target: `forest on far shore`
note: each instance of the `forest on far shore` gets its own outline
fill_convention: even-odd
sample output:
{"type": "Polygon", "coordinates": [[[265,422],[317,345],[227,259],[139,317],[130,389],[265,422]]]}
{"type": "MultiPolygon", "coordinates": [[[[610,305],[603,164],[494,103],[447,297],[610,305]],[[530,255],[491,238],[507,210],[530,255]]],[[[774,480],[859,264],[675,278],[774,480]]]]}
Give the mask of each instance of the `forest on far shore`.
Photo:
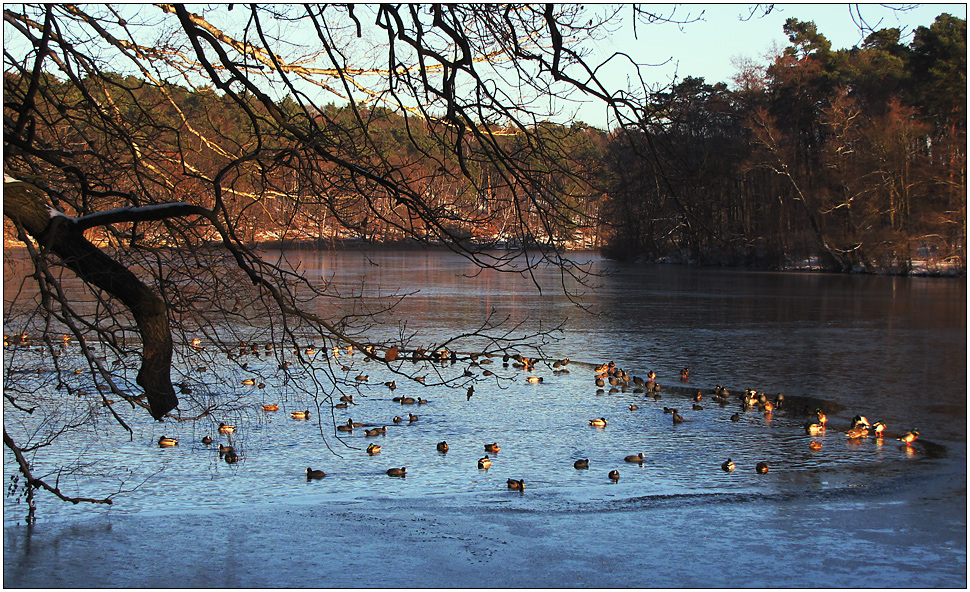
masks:
{"type": "MultiPolygon", "coordinates": [[[[435,217],[446,220],[455,235],[489,246],[545,241],[569,248],[600,248],[606,256],[618,259],[783,269],[958,274],[966,271],[966,20],[942,13],[930,27],[918,27],[910,44],[901,44],[899,28],[873,31],[860,46],[835,51],[815,23],[789,19],[783,28],[791,43],[769,63],[743,62],[730,84],[691,77],[649,97],[640,125],[604,131],[580,122],[564,125],[541,120],[525,134],[513,127],[482,124],[509,155],[527,154],[517,165],[544,179],[542,187],[576,215],[536,229],[528,240],[505,232],[509,215],[530,219],[532,206],[508,207],[518,190],[471,145],[463,162],[422,144],[428,123],[378,106],[330,104],[318,114],[328,141],[358,148],[355,163],[373,170],[392,170],[418,181],[435,217]],[[447,196],[439,210],[433,208],[436,195],[447,196]],[[539,160],[531,143],[544,142],[539,160]]],[[[163,163],[179,181],[170,186],[127,188],[145,192],[192,193],[194,182],[225,164],[237,148],[250,142],[249,120],[234,103],[211,88],[191,89],[118,75],[117,93],[92,87],[87,98],[50,77],[43,99],[53,120],[67,112],[81,113],[95,96],[125,113],[127,104],[139,103],[131,116],[144,119],[145,105],[157,104],[152,121],[134,122],[163,163]],[[210,132],[217,142],[184,145],[186,126],[210,132]],[[168,100],[176,95],[178,111],[168,100]]],[[[251,240],[361,240],[386,243],[403,239],[402,227],[420,236],[422,219],[398,219],[393,199],[381,208],[349,186],[326,196],[328,212],[307,212],[304,200],[288,201],[286,192],[239,217],[237,232],[251,240]]],[[[74,116],[49,143],[68,147],[80,118],[74,116]]],[[[13,89],[19,95],[31,81],[9,71],[5,73],[5,97],[13,89]]],[[[269,161],[260,165],[263,181],[286,182],[269,161]]],[[[279,138],[279,163],[293,167],[286,144],[279,138]]],[[[240,182],[233,188],[240,195],[259,189],[240,182]]],[[[278,104],[282,111],[297,111],[289,96],[278,104]]],[[[293,195],[313,189],[293,186],[293,195]]]]}

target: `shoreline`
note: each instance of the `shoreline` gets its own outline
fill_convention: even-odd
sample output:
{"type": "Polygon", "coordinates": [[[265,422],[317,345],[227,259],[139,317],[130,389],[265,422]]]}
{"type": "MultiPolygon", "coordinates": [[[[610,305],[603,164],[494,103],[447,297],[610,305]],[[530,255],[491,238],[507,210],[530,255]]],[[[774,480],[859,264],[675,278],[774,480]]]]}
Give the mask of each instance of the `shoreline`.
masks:
{"type": "MultiPolygon", "coordinates": [[[[819,273],[835,275],[855,275],[957,279],[966,277],[966,270],[938,259],[914,261],[910,271],[901,271],[888,268],[876,268],[871,271],[861,267],[846,271],[826,268],[813,259],[808,259],[797,265],[778,266],[732,265],[714,262],[704,263],[693,261],[682,261],[672,257],[665,257],[658,259],[648,259],[640,257],[628,262],[653,265],[675,265],[698,268],[713,268],[786,273],[819,273]]],[[[251,244],[255,249],[276,250],[313,250],[324,249],[338,251],[364,250],[383,251],[416,251],[425,250],[450,251],[449,247],[442,244],[430,244],[412,240],[375,242],[358,239],[316,239],[312,240],[283,240],[261,241],[251,244]]],[[[501,248],[469,241],[466,246],[474,252],[499,251],[514,252],[523,248],[501,248]]],[[[602,254],[601,248],[563,248],[564,253],[592,252],[611,262],[625,263],[602,254]]],[[[6,238],[4,242],[4,249],[24,250],[24,246],[18,241],[6,238]]]]}

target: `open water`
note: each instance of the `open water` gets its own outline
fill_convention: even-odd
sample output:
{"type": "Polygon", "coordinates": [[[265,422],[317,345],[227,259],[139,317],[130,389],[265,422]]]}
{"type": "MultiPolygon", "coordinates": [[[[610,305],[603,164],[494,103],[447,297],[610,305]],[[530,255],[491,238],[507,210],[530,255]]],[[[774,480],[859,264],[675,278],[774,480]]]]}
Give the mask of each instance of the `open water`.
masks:
{"type": "MultiPolygon", "coordinates": [[[[218,376],[216,396],[235,395],[251,406],[197,423],[152,422],[146,413],[126,416],[136,433],[132,439],[106,419],[82,442],[66,442],[44,453],[67,464],[84,463],[64,485],[89,493],[124,489],[110,509],[42,500],[36,527],[22,527],[24,508],[8,495],[4,503],[5,576],[28,586],[43,570],[31,567],[39,535],[91,519],[168,521],[187,512],[196,517],[257,507],[270,499],[300,508],[351,508],[367,513],[388,506],[452,519],[451,528],[461,533],[494,527],[495,517],[524,512],[527,525],[554,529],[577,516],[637,533],[603,547],[576,533],[576,546],[596,549],[605,565],[629,555],[649,555],[670,532],[697,532],[699,537],[661,545],[681,566],[666,573],[654,556],[656,580],[620,575],[604,582],[592,577],[597,568],[570,566],[576,573],[564,579],[537,568],[529,582],[432,574],[387,585],[596,586],[966,586],[966,279],[874,277],[617,264],[583,252],[574,256],[599,274],[588,288],[566,281],[574,297],[563,296],[561,275],[543,267],[533,276],[483,272],[451,253],[415,251],[287,252],[316,281],[328,281],[344,293],[408,293],[381,338],[406,330],[428,344],[477,328],[492,312],[523,334],[563,326],[543,348],[548,360],[529,372],[504,365],[501,357],[445,363],[401,360],[396,367],[452,386],[424,386],[343,351],[337,356],[321,347],[313,359],[346,367],[347,379],[366,373],[367,381],[342,389],[356,404],[331,411],[326,396],[306,397],[292,388],[293,372],[278,369],[277,357],[252,358],[245,373],[227,362],[209,364],[207,383],[218,376]],[[594,366],[611,361],[636,377],[654,370],[661,388],[659,401],[628,388],[596,388],[594,366]],[[733,549],[762,549],[768,562],[785,565],[785,573],[726,569],[696,560],[733,549]],[[742,408],[735,396],[747,389],[786,395],[785,404],[770,415],[742,408]],[[849,440],[843,434],[856,413],[887,424],[888,438],[849,440]],[[201,438],[206,434],[237,449],[242,461],[228,466],[201,438]],[[338,436],[332,423],[349,420],[388,428],[385,435],[367,438],[362,427],[338,436]],[[817,405],[827,412],[830,428],[814,438],[803,429],[817,405]],[[801,551],[833,566],[816,577],[796,557],[801,551]],[[476,467],[491,441],[501,445],[488,471],[476,467]],[[733,393],[727,406],[710,400],[716,384],[733,393]],[[526,491],[511,498],[506,479],[525,479],[526,491]],[[894,438],[916,427],[921,439],[909,447],[894,438]],[[303,473],[308,466],[326,471],[326,479],[307,483],[303,473]],[[180,438],[179,447],[159,449],[159,435],[180,438]],[[400,405],[392,396],[422,397],[428,404],[400,405]],[[238,426],[232,437],[215,432],[220,420],[238,426]],[[686,421],[675,426],[663,407],[676,407],[686,421]],[[407,466],[406,479],[387,477],[387,468],[407,466]],[[311,421],[292,420],[290,411],[311,409],[311,421]],[[574,470],[573,460],[590,458],[589,470],[574,470]],[[248,376],[266,384],[264,390],[241,384],[248,376]],[[263,413],[260,404],[279,402],[279,412],[263,413]],[[588,419],[606,417],[606,428],[591,428],[588,419]],[[643,464],[624,462],[625,456],[643,452],[643,464]],[[737,464],[732,474],[720,470],[728,456],[737,464]],[[845,516],[845,537],[830,519],[845,516]],[[381,454],[363,452],[370,442],[382,445],[381,454]],[[754,472],[758,461],[770,464],[767,475],[754,472]],[[435,450],[442,439],[450,445],[446,455],[435,450]],[[550,361],[563,358],[571,363],[554,369],[550,361]],[[618,482],[606,477],[613,468],[621,472],[618,482]],[[493,518],[468,522],[485,511],[493,518]],[[692,408],[699,390],[702,410],[692,408]],[[382,383],[397,380],[393,393],[382,383]]],[[[283,577],[267,585],[312,585],[283,577]]],[[[226,585],[226,580],[199,580],[186,585],[226,585]]],[[[326,585],[356,585],[333,574],[326,585]]],[[[11,476],[14,467],[4,450],[4,473],[11,476]]]]}

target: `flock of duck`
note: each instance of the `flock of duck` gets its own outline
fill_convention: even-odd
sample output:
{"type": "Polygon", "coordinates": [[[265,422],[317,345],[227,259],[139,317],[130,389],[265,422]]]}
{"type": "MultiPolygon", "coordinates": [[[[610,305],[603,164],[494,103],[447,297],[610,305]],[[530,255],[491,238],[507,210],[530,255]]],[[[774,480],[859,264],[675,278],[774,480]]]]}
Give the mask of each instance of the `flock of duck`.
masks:
{"type": "MultiPolygon", "coordinates": [[[[597,394],[603,394],[607,385],[614,392],[631,390],[655,401],[661,400],[661,389],[652,370],[644,378],[632,376],[611,362],[594,367],[597,394]]],[[[735,397],[740,403],[740,412],[733,413],[729,419],[734,422],[740,421],[742,412],[757,410],[767,417],[785,405],[785,396],[780,394],[771,399],[764,393],[748,389],[735,397]]],[[[886,424],[882,420],[872,423],[862,414],[853,418],[844,434],[850,441],[873,436],[880,444],[886,435],[886,424]]],[[[408,355],[411,361],[457,362],[456,352],[415,350],[407,354],[396,345],[384,351],[384,360],[389,362],[408,355]]],[[[823,435],[829,427],[827,417],[820,407],[801,410],[813,418],[804,424],[804,431],[812,437],[823,435]]],[[[370,427],[364,431],[366,437],[386,435],[386,426],[369,426],[349,419],[336,427],[337,432],[350,433],[356,428],[370,427]]],[[[518,370],[533,371],[538,360],[516,355],[502,357],[503,367],[512,366],[518,370]]],[[[707,394],[710,401],[723,407],[731,403],[731,395],[723,386],[717,386],[707,394]]],[[[484,444],[485,455],[477,460],[478,469],[487,470],[493,465],[490,455],[499,452],[498,443],[484,444]]],[[[218,444],[219,457],[229,464],[238,463],[240,456],[229,441],[229,445],[218,444]]],[[[4,335],[4,346],[31,346],[35,344],[25,333],[12,336],[4,335]]],[[[919,438],[919,430],[913,429],[896,438],[909,448],[919,438]]],[[[402,405],[429,403],[421,397],[396,396],[391,400],[402,405]]],[[[663,407],[664,414],[670,414],[673,425],[687,421],[677,408],[663,407]]],[[[703,411],[704,391],[698,390],[692,396],[692,411],[703,411]]],[[[157,441],[159,447],[166,448],[178,446],[178,439],[162,435],[157,441]]],[[[323,479],[326,472],[308,467],[305,472],[307,480],[323,479]]],[[[551,362],[554,373],[567,372],[568,358],[551,362]]],[[[354,404],[353,395],[343,395],[334,408],[345,409],[354,404]]],[[[259,346],[242,344],[238,355],[252,354],[259,356],[259,346]]],[[[291,418],[295,420],[311,419],[310,409],[291,411],[291,418]]],[[[405,417],[393,416],[393,423],[413,423],[420,418],[409,412],[405,417]]],[[[407,467],[390,467],[385,474],[395,477],[406,477],[407,467]]],[[[352,356],[355,349],[349,345],[346,349],[334,348],[331,353],[336,360],[341,354],[352,356]]],[[[604,428],[609,421],[604,417],[588,419],[590,427],[604,428]]],[[[644,464],[645,454],[625,455],[624,462],[644,464]]],[[[235,425],[220,423],[218,429],[219,434],[230,435],[235,432],[235,425]]],[[[506,485],[511,489],[524,490],[523,480],[509,478],[506,485]]],[[[753,469],[761,475],[769,471],[767,462],[759,460],[753,469]]],[[[720,466],[726,472],[733,472],[737,465],[728,457],[720,466]]],[[[572,464],[576,470],[589,469],[589,459],[579,459],[572,464]]],[[[365,452],[372,456],[381,453],[381,445],[371,443],[365,452]]],[[[271,413],[279,410],[279,403],[261,405],[264,412],[271,413]]],[[[265,384],[246,377],[241,384],[265,388],[265,384]]],[[[531,384],[541,384],[544,378],[530,374],[525,380],[531,384]]],[[[823,444],[813,438],[808,445],[810,450],[819,451],[823,444]]],[[[437,443],[438,452],[444,454],[450,449],[446,441],[437,443]]],[[[681,382],[689,382],[690,369],[682,368],[681,382]]],[[[619,470],[613,469],[608,474],[609,480],[619,480],[619,470]]],[[[369,375],[360,374],[354,379],[359,383],[367,383],[369,375]]],[[[396,381],[382,383],[393,393],[396,388],[396,381]]],[[[215,441],[207,435],[200,441],[208,447],[215,441]]],[[[317,351],[311,346],[301,353],[311,357],[317,351]]],[[[466,397],[470,400],[474,393],[474,386],[469,386],[466,397]]],[[[192,341],[192,347],[202,349],[201,341],[197,339],[192,341]]],[[[71,339],[65,335],[60,344],[62,349],[71,339]]],[[[469,355],[473,365],[478,366],[478,356],[469,355]]],[[[180,390],[184,393],[189,390],[188,385],[179,384],[180,390]]],[[[283,361],[279,367],[284,370],[291,363],[283,361]]],[[[490,370],[483,370],[482,376],[491,376],[490,370]]],[[[631,404],[629,410],[637,410],[639,405],[631,404]]],[[[414,377],[419,382],[424,382],[423,377],[414,377]]],[[[470,370],[465,370],[465,376],[471,376],[470,370]]],[[[372,350],[367,352],[371,357],[376,353],[372,350]]],[[[343,370],[350,371],[349,366],[342,366],[343,370]]],[[[487,357],[481,363],[491,363],[487,357]]],[[[266,351],[273,347],[267,343],[266,351]]]]}
{"type": "MultiPolygon", "coordinates": [[[[661,400],[661,386],[657,383],[655,372],[648,372],[646,379],[630,375],[610,361],[595,367],[595,384],[602,395],[608,383],[612,392],[631,390],[655,401],[661,400]]],[[[770,419],[771,414],[785,406],[785,396],[780,394],[771,399],[764,393],[748,389],[736,397],[742,412],[757,410],[770,419]]],[[[886,424],[882,420],[871,424],[865,416],[856,415],[845,432],[846,439],[855,440],[872,436],[881,442],[885,435],[886,424]]],[[[813,411],[802,409],[813,418],[804,424],[805,432],[812,437],[824,434],[829,427],[827,415],[817,406],[813,411]]],[[[502,365],[507,367],[510,361],[516,369],[532,371],[537,361],[520,356],[504,356],[502,365]]],[[[487,471],[492,465],[491,455],[500,451],[497,441],[483,446],[485,454],[477,460],[477,468],[487,471]]],[[[731,403],[731,394],[723,386],[717,386],[707,394],[710,401],[723,407],[731,403]]],[[[238,462],[239,456],[232,446],[219,444],[219,454],[229,465],[238,462]]],[[[351,433],[357,428],[368,428],[366,424],[350,419],[336,426],[336,432],[351,433]]],[[[671,422],[676,425],[687,421],[676,408],[663,407],[664,414],[671,414],[671,422]]],[[[692,396],[692,411],[703,411],[704,391],[698,390],[692,396]]],[[[919,437],[919,432],[914,428],[896,439],[909,446],[919,437]]],[[[395,396],[392,400],[402,405],[427,403],[427,399],[395,396]]],[[[308,481],[326,478],[324,471],[307,467],[304,474],[308,481]]],[[[388,476],[403,478],[407,476],[407,467],[391,467],[385,471],[388,476]]],[[[365,436],[370,437],[386,434],[387,426],[375,426],[364,430],[365,436]]],[[[625,462],[643,465],[646,457],[643,452],[623,457],[625,462]]],[[[434,361],[454,361],[454,353],[449,356],[435,353],[416,359],[430,359],[434,361]]],[[[510,489],[520,491],[525,489],[524,480],[509,478],[506,485],[510,489]]],[[[609,421],[604,417],[588,419],[589,427],[605,428],[609,421]]],[[[178,445],[178,439],[163,436],[158,439],[159,447],[169,447],[178,445]]],[[[293,420],[307,420],[312,416],[309,410],[290,412],[293,420]]],[[[353,395],[344,395],[334,407],[345,408],[354,403],[353,395]]],[[[768,462],[761,460],[754,465],[755,473],[764,474],[769,471],[768,462]]],[[[562,358],[552,364],[556,372],[569,372],[564,368],[570,361],[562,358]]],[[[572,465],[577,470],[589,469],[590,459],[577,459],[572,465]]],[[[736,469],[736,463],[728,457],[721,465],[722,470],[729,473],[736,469]]],[[[407,417],[395,416],[392,421],[413,423],[420,418],[408,412],[407,417]]],[[[220,423],[217,431],[227,435],[234,433],[236,426],[220,423]]],[[[370,443],[365,451],[372,456],[381,453],[381,444],[370,443]]],[[[450,448],[446,440],[436,444],[438,453],[446,454],[450,448]]],[[[543,383],[543,377],[531,375],[525,379],[530,385],[543,383]]],[[[278,412],[279,404],[262,404],[263,412],[278,412]]],[[[810,450],[815,451],[822,449],[822,443],[813,438],[809,443],[810,450]]],[[[614,483],[620,479],[620,472],[613,468],[607,475],[614,483]]],[[[685,367],[681,372],[681,381],[689,382],[689,370],[685,367]]],[[[389,358],[396,359],[400,351],[396,349],[387,352],[389,358]]],[[[213,439],[207,435],[201,440],[204,445],[212,445],[213,439]]],[[[393,392],[397,386],[394,381],[383,383],[393,392]]],[[[729,419],[734,422],[740,421],[740,412],[735,412],[729,419]]],[[[364,383],[369,379],[367,375],[358,375],[357,380],[364,383]]],[[[469,400],[474,393],[474,385],[466,391],[469,400]]],[[[640,407],[632,403],[628,409],[635,410],[640,407]]]]}

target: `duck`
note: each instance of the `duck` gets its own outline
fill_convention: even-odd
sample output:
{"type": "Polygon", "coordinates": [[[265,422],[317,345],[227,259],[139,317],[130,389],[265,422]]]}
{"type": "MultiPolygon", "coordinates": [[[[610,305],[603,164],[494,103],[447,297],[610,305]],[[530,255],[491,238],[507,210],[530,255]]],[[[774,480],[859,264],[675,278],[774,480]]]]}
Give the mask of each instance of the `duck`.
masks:
{"type": "Polygon", "coordinates": [[[333,406],[336,409],[347,409],[349,406],[349,404],[345,402],[341,402],[343,403],[338,403],[333,406]]]}
{"type": "Polygon", "coordinates": [[[309,419],[311,414],[309,410],[305,410],[303,411],[295,411],[291,412],[291,418],[298,420],[302,420],[309,419]]]}
{"type": "Polygon", "coordinates": [[[178,444],[178,440],[174,438],[162,436],[158,438],[158,443],[160,447],[173,447],[178,444]]]}
{"type": "Polygon", "coordinates": [[[278,411],[279,407],[279,405],[275,403],[273,404],[266,404],[262,405],[262,410],[268,412],[278,411]]]}
{"type": "Polygon", "coordinates": [[[509,478],[507,481],[507,485],[509,489],[521,491],[525,490],[524,489],[524,480],[517,480],[509,478]]]}
{"type": "Polygon", "coordinates": [[[627,462],[643,464],[645,456],[642,452],[636,455],[628,455],[623,459],[627,462]]]}
{"type": "Polygon", "coordinates": [[[416,415],[408,413],[408,421],[411,422],[417,421],[420,418],[416,415]]]}
{"type": "Polygon", "coordinates": [[[909,445],[913,442],[919,437],[919,433],[917,429],[912,429],[901,437],[897,439],[909,445]]]}
{"type": "Polygon", "coordinates": [[[496,453],[500,451],[500,447],[495,443],[491,443],[493,444],[488,444],[484,445],[484,449],[487,453],[488,452],[496,453]]]}
{"type": "Polygon", "coordinates": [[[740,417],[739,413],[734,413],[730,418],[731,421],[734,422],[738,422],[740,421],[740,417]]]}
{"type": "Polygon", "coordinates": [[[816,441],[812,441],[809,445],[810,450],[816,451],[821,449],[822,448],[822,444],[821,443],[816,441]]]}
{"type": "Polygon", "coordinates": [[[589,459],[580,459],[575,461],[573,465],[575,469],[589,469],[589,459]]]}
{"type": "Polygon", "coordinates": [[[762,474],[767,473],[769,469],[768,465],[765,461],[761,461],[757,463],[756,468],[756,472],[760,474],[762,474]]]}
{"type": "Polygon", "coordinates": [[[315,470],[309,467],[306,470],[306,477],[308,481],[314,479],[320,479],[326,476],[325,472],[321,470],[315,470]]]}
{"type": "Polygon", "coordinates": [[[415,404],[417,400],[411,397],[401,397],[399,402],[403,405],[404,404],[415,404]]]}
{"type": "Polygon", "coordinates": [[[729,457],[721,466],[722,470],[726,472],[730,472],[734,471],[735,467],[735,463],[729,457]]]}
{"type": "Polygon", "coordinates": [[[206,445],[212,444],[213,440],[209,435],[207,435],[202,438],[201,442],[206,445]]]}
{"type": "Polygon", "coordinates": [[[352,403],[356,404],[353,399],[353,395],[342,395],[339,400],[342,402],[352,403]]]}
{"type": "Polygon", "coordinates": [[[478,460],[478,469],[487,469],[491,466],[492,462],[488,455],[485,455],[484,457],[478,460]]]}
{"type": "Polygon", "coordinates": [[[218,429],[219,433],[225,434],[229,434],[234,433],[235,429],[236,429],[234,425],[230,425],[222,423],[220,423],[218,429]]]}
{"type": "Polygon", "coordinates": [[[867,428],[871,427],[869,422],[865,416],[860,415],[856,415],[852,420],[850,426],[850,430],[857,427],[861,426],[865,426],[867,428]]]}
{"type": "Polygon", "coordinates": [[[668,414],[676,412],[677,410],[673,408],[669,408],[665,406],[663,408],[663,412],[666,414],[668,414]]]}
{"type": "Polygon", "coordinates": [[[531,384],[538,384],[543,382],[543,378],[542,377],[534,376],[529,376],[526,381],[530,383],[531,384]]]}
{"type": "Polygon", "coordinates": [[[365,431],[365,435],[371,437],[381,435],[386,433],[386,426],[382,426],[384,427],[370,429],[365,431]]]}
{"type": "Polygon", "coordinates": [[[597,427],[605,427],[607,424],[607,420],[604,418],[597,418],[588,420],[590,426],[597,427]]]}
{"type": "Polygon", "coordinates": [[[886,425],[883,421],[877,421],[872,427],[873,432],[877,438],[882,438],[886,425]]]}
{"type": "Polygon", "coordinates": [[[349,423],[341,424],[336,427],[337,431],[345,432],[349,432],[353,431],[354,427],[352,422],[347,422],[349,423]]]}
{"type": "Polygon", "coordinates": [[[696,404],[692,404],[692,410],[698,411],[703,410],[703,406],[700,405],[695,403],[696,404]]]}
{"type": "Polygon", "coordinates": [[[675,410],[672,415],[672,423],[675,424],[681,423],[685,421],[683,417],[678,413],[675,410]]]}
{"type": "Polygon", "coordinates": [[[396,416],[391,420],[395,423],[399,423],[403,421],[403,420],[400,416],[396,416]]]}
{"type": "Polygon", "coordinates": [[[227,464],[233,464],[238,462],[239,458],[238,454],[231,448],[228,452],[226,452],[223,458],[227,464]]]}
{"type": "Polygon", "coordinates": [[[634,404],[630,404],[632,405],[629,405],[629,410],[632,411],[638,410],[640,408],[636,405],[634,404]]]}
{"type": "Polygon", "coordinates": [[[256,381],[255,380],[251,378],[246,378],[248,379],[244,379],[240,382],[244,385],[255,385],[256,381]]]}
{"type": "Polygon", "coordinates": [[[849,429],[846,433],[846,437],[850,439],[856,439],[861,438],[868,435],[869,431],[869,427],[867,425],[859,424],[849,429]]]}
{"type": "Polygon", "coordinates": [[[417,403],[418,405],[427,404],[428,402],[428,400],[420,397],[417,398],[417,403]]]}
{"type": "Polygon", "coordinates": [[[381,446],[376,444],[370,444],[367,449],[366,452],[371,455],[377,454],[381,452],[381,446]]]}
{"type": "Polygon", "coordinates": [[[608,475],[609,479],[613,480],[614,482],[618,480],[619,478],[619,474],[618,470],[611,470],[608,475]]]}
{"type": "Polygon", "coordinates": [[[442,441],[438,443],[436,447],[437,451],[444,453],[447,453],[449,449],[449,446],[446,441],[442,441]]]}
{"type": "Polygon", "coordinates": [[[406,467],[402,467],[400,468],[391,468],[386,471],[387,475],[395,477],[406,477],[406,467]]]}
{"type": "Polygon", "coordinates": [[[220,444],[219,445],[219,453],[220,457],[224,457],[229,452],[233,451],[233,447],[220,444]]]}

